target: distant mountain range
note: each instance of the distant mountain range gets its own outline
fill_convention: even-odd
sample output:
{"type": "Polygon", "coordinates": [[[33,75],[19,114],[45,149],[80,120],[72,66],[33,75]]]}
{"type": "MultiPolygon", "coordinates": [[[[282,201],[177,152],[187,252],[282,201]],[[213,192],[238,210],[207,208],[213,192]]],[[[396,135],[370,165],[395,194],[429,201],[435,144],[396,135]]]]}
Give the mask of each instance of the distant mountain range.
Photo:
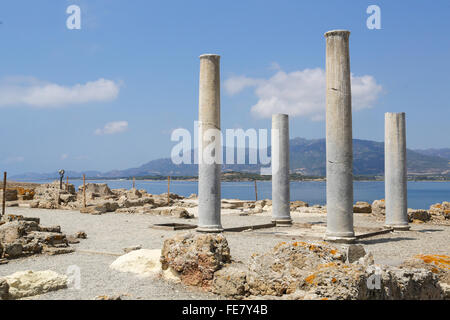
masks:
{"type": "MultiPolygon", "coordinates": [[[[326,146],[325,139],[317,139],[311,140],[300,138],[290,139],[290,149],[291,171],[306,175],[325,176],[326,172],[326,146]]],[[[88,178],[113,178],[151,176],[161,175],[166,176],[196,176],[198,172],[198,166],[193,164],[183,164],[177,165],[173,164],[170,158],[164,158],[151,161],[137,168],[105,172],[95,171],[84,172],[88,178]]],[[[427,175],[450,175],[450,148],[444,149],[407,150],[407,159],[408,174],[427,175]]],[[[384,171],[384,143],[366,140],[353,139],[354,159],[354,175],[382,175],[384,171]]],[[[12,180],[35,180],[59,178],[57,171],[45,174],[37,173],[29,173],[12,176],[12,180]]],[[[250,165],[223,165],[223,171],[251,172],[255,173],[260,171],[261,166],[258,155],[258,164],[250,165]]],[[[66,175],[72,178],[81,177],[82,172],[66,171],[66,175]]],[[[246,149],[245,151],[247,162],[249,154],[252,150],[246,149]]],[[[192,160],[195,151],[191,151],[192,160]]],[[[267,153],[270,155],[270,147],[267,153]]],[[[237,150],[234,152],[236,158],[237,150]]]]}

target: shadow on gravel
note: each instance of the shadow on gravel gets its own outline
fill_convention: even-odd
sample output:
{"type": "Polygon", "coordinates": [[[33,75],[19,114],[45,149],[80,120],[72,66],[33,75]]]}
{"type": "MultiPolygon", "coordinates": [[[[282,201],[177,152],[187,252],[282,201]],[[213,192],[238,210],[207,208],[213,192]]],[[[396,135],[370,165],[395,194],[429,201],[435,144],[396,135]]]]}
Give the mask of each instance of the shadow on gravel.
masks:
{"type": "Polygon", "coordinates": [[[414,230],[417,232],[423,233],[438,232],[445,231],[442,229],[424,229],[422,230],[414,230]]]}
{"type": "Polygon", "coordinates": [[[366,245],[373,244],[378,244],[383,243],[396,242],[410,240],[417,240],[417,238],[404,237],[400,237],[398,238],[390,238],[374,239],[370,239],[359,241],[357,242],[360,244],[368,244],[366,245]]]}

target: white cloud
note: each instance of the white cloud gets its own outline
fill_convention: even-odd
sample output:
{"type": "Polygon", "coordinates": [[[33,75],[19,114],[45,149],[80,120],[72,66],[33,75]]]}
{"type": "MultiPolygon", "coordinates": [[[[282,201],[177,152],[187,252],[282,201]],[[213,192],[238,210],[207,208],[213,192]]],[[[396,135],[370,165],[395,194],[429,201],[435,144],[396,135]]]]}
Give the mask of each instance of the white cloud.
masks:
{"type": "Polygon", "coordinates": [[[250,78],[243,76],[237,76],[229,79],[225,81],[224,85],[227,92],[232,95],[240,92],[247,87],[257,86],[260,84],[264,82],[264,80],[262,79],[258,79],[250,78]]]}
{"type": "Polygon", "coordinates": [[[20,163],[25,161],[25,158],[22,156],[14,156],[6,158],[3,162],[5,164],[11,164],[20,163]]]}
{"type": "Polygon", "coordinates": [[[119,133],[126,131],[128,128],[128,122],[126,121],[115,121],[117,122],[112,122],[108,123],[103,127],[105,128],[97,129],[93,132],[97,135],[107,135],[119,133]]]}
{"type": "Polygon", "coordinates": [[[69,156],[69,155],[65,153],[66,154],[62,154],[60,158],[62,160],[66,160],[69,156]]]}
{"type": "Polygon", "coordinates": [[[32,77],[11,77],[0,80],[0,107],[5,106],[25,105],[36,108],[57,108],[72,104],[80,104],[92,102],[101,102],[110,101],[116,99],[119,93],[119,84],[113,81],[101,78],[95,81],[88,82],[84,84],[76,84],[72,86],[65,86],[53,83],[45,82],[32,77]]]}
{"type": "MultiPolygon", "coordinates": [[[[253,87],[255,91],[258,101],[251,109],[252,113],[263,118],[269,118],[275,113],[286,113],[293,117],[298,116],[308,117],[314,121],[320,121],[325,119],[325,107],[326,75],[323,69],[317,68],[315,69],[306,69],[287,73],[281,70],[269,79],[250,78],[243,76],[231,77],[225,81],[225,90],[232,95],[236,94],[249,87],[253,87]]],[[[369,108],[373,106],[382,90],[382,88],[372,76],[367,75],[359,77],[352,75],[352,104],[354,110],[369,108]]]]}

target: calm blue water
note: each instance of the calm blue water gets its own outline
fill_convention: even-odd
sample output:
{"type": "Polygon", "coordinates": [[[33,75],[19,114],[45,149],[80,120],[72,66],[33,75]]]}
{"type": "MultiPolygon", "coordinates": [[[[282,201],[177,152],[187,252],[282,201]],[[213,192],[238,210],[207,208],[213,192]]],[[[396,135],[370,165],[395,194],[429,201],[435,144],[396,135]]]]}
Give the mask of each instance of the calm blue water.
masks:
{"type": "MultiPolygon", "coordinates": [[[[408,182],[408,207],[418,209],[428,209],[430,205],[440,202],[446,201],[450,201],[450,182],[408,182]]],[[[307,182],[291,182],[291,201],[298,200],[306,201],[310,204],[326,204],[326,182],[317,182],[309,181],[307,182]]],[[[354,201],[366,201],[370,203],[374,200],[384,198],[384,182],[380,181],[356,181],[354,184],[354,201]]],[[[222,198],[232,199],[255,200],[254,182],[222,182],[222,198]]],[[[171,192],[184,196],[188,196],[193,193],[198,193],[197,182],[187,181],[171,181],[171,192]]],[[[143,189],[152,194],[159,194],[167,192],[167,181],[136,181],[136,188],[143,189]]],[[[271,199],[271,181],[258,181],[258,199],[271,199]]],[[[90,180],[87,182],[102,183],[107,183],[111,189],[132,187],[132,181],[124,180],[110,180],[106,181],[96,180],[90,180]]],[[[83,184],[81,180],[73,180],[69,183],[72,183],[77,187],[83,184]]],[[[45,183],[42,181],[35,181],[39,183],[45,183]]]]}

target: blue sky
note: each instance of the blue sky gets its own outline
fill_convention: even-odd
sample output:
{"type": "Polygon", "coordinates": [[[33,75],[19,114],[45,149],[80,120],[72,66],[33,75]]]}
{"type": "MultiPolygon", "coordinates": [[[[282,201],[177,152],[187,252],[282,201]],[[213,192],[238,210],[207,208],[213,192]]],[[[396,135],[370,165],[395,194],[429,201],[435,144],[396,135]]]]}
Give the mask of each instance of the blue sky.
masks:
{"type": "Polygon", "coordinates": [[[384,112],[407,112],[407,139],[409,148],[449,147],[450,38],[448,34],[450,5],[449,0],[421,1],[261,1],[223,1],[73,0],[61,1],[47,0],[31,1],[17,0],[0,2],[0,35],[2,46],[0,56],[0,167],[12,174],[31,171],[47,172],[62,168],[73,170],[102,170],[123,169],[140,165],[150,160],[169,156],[174,143],[169,140],[172,129],[182,127],[193,131],[193,123],[198,117],[198,83],[199,55],[205,53],[221,54],[222,96],[222,128],[269,128],[271,119],[266,116],[273,110],[266,105],[272,94],[282,101],[291,115],[291,137],[320,138],[325,137],[325,124],[321,117],[322,108],[320,91],[325,63],[325,45],[324,32],[334,29],[351,30],[350,43],[351,67],[355,82],[361,85],[354,90],[353,134],[355,138],[383,141],[384,132],[384,112]],[[81,30],[68,30],[66,8],[73,3],[81,7],[81,30]],[[366,8],[373,3],[381,8],[381,30],[368,30],[366,8]]]}

